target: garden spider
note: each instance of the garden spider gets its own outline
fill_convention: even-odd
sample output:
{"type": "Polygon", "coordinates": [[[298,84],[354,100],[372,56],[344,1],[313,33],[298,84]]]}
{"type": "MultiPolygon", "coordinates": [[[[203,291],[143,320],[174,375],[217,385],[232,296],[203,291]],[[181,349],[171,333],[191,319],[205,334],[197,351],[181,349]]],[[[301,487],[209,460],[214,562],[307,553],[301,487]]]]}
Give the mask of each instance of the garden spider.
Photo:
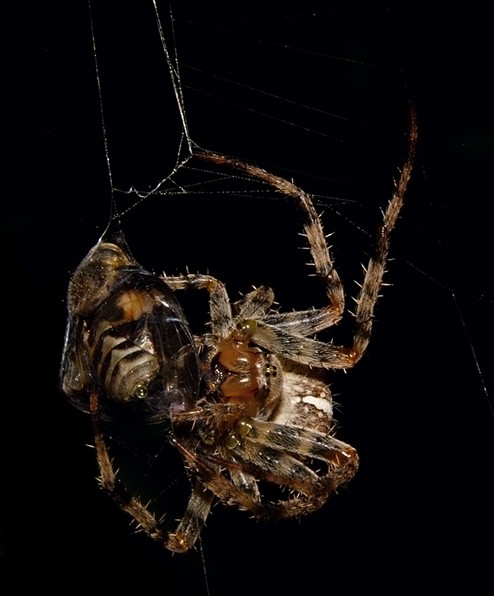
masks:
{"type": "Polygon", "coordinates": [[[320,374],[325,369],[351,369],[365,353],[371,334],[373,315],[387,261],[391,233],[397,221],[411,173],[417,136],[415,118],[412,112],[407,158],[378,232],[375,255],[369,260],[357,302],[352,346],[342,347],[314,339],[317,333],[339,323],[344,311],[344,291],[333,262],[320,219],[310,197],[293,183],[253,165],[220,154],[195,149],[196,157],[222,168],[228,168],[296,201],[302,213],[304,230],[317,276],[324,282],[328,303],[324,308],[285,313],[271,310],[275,298],[270,288],[258,287],[231,305],[223,283],[209,275],[193,274],[160,277],[146,271],[131,257],[122,235],[105,233],[74,272],[68,291],[68,322],[61,374],[63,390],[78,408],[91,412],[101,485],[149,536],[163,543],[170,551],[185,552],[194,545],[215,500],[250,512],[255,518],[285,518],[307,514],[320,508],[337,488],[351,479],[358,469],[357,450],[334,437],[331,391],[320,374]],[[126,491],[113,464],[102,423],[106,416],[122,416],[127,412],[148,422],[168,420],[171,428],[163,439],[179,451],[191,477],[192,492],[182,519],[173,531],[139,497],[126,491]],[[189,289],[209,292],[210,330],[199,338],[193,336],[175,293],[189,289]]]}

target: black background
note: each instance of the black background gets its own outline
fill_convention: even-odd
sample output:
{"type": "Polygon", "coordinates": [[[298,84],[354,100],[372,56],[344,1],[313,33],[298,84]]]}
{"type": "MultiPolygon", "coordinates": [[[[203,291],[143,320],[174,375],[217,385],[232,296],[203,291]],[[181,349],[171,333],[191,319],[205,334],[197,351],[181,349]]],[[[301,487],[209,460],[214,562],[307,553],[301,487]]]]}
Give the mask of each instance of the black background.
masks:
{"type": "MultiPolygon", "coordinates": [[[[175,9],[177,46],[191,135],[200,145],[255,161],[290,178],[315,195],[325,211],[325,230],[336,232],[333,242],[338,267],[351,296],[378,217],[406,151],[407,100],[415,101],[421,137],[415,175],[393,242],[393,256],[371,346],[356,370],[332,377],[332,388],[340,405],[338,435],[358,448],[362,462],[358,476],[320,512],[303,521],[259,525],[240,512],[217,506],[203,535],[204,565],[198,553],[174,557],[128,527],[128,520],[98,488],[88,419],[67,405],[57,386],[65,322],[65,293],[70,273],[102,233],[107,222],[110,192],[102,136],[88,9],[86,3],[27,3],[9,16],[4,95],[13,102],[4,111],[8,160],[3,183],[2,221],[3,265],[4,390],[2,405],[3,464],[2,581],[13,580],[16,594],[29,582],[48,589],[98,586],[175,594],[204,593],[203,566],[208,572],[211,594],[255,592],[353,594],[375,591],[383,594],[434,593],[486,595],[494,593],[492,475],[494,461],[491,339],[493,317],[491,228],[493,129],[489,84],[492,54],[486,15],[473,9],[415,9],[371,3],[346,5],[286,4],[282,12],[254,2],[224,11],[215,5],[198,8],[188,2],[175,9]],[[349,119],[336,120],[304,108],[307,104],[349,119]],[[259,90],[296,101],[294,105],[259,94],[259,90]],[[219,74],[245,86],[223,83],[207,73],[219,74]]],[[[171,273],[208,270],[226,283],[233,298],[253,284],[269,283],[283,308],[306,308],[323,299],[300,260],[297,216],[288,203],[179,200],[138,206],[122,223],[136,257],[147,267],[171,273]]],[[[176,157],[179,125],[151,6],[119,7],[95,2],[93,13],[114,184],[120,188],[151,185],[165,176],[176,157]]],[[[337,340],[349,342],[351,329],[343,325],[337,340]]],[[[167,7],[161,12],[165,26],[169,21],[167,7]]]]}

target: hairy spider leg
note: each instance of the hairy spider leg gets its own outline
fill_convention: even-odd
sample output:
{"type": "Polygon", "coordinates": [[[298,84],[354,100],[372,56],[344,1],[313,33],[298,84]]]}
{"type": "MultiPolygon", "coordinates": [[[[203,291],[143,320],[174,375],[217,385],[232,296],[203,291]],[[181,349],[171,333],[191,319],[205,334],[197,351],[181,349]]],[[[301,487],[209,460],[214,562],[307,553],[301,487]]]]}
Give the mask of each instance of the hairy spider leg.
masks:
{"type": "Polygon", "coordinates": [[[130,514],[140,528],[146,532],[151,538],[160,542],[171,551],[180,553],[188,550],[196,541],[209,514],[215,496],[196,480],[194,483],[192,492],[186,511],[175,532],[167,531],[163,529],[161,522],[137,497],[129,494],[117,478],[117,472],[113,465],[101,426],[100,407],[98,393],[94,390],[90,396],[90,412],[92,419],[96,453],[100,474],[99,482],[104,490],[118,503],[122,510],[130,514]]]}
{"type": "Polygon", "coordinates": [[[352,347],[336,346],[308,338],[303,336],[331,327],[340,321],[344,310],[344,294],[342,284],[334,265],[319,216],[309,195],[294,184],[263,169],[227,156],[203,150],[197,154],[201,159],[238,170],[269,185],[283,194],[295,199],[305,216],[304,229],[317,275],[325,284],[329,305],[324,308],[305,311],[270,315],[258,323],[256,331],[252,336],[252,341],[261,347],[302,364],[332,369],[351,368],[360,360],[368,345],[372,329],[374,308],[378,298],[389,252],[390,236],[402,208],[407,187],[411,177],[417,140],[417,128],[415,111],[412,107],[410,115],[409,146],[408,154],[392,196],[384,213],[382,225],[378,229],[375,255],[369,259],[362,285],[356,301],[355,324],[352,347]]]}

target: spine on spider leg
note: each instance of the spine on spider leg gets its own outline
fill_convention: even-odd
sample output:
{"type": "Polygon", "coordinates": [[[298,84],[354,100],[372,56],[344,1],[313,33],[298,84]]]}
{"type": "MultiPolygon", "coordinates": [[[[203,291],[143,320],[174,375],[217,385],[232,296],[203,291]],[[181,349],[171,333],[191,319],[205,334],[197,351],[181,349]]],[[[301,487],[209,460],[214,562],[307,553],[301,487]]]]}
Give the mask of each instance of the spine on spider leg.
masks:
{"type": "Polygon", "coordinates": [[[391,233],[395,226],[403,204],[406,192],[411,176],[415,155],[417,139],[417,126],[415,109],[412,105],[410,112],[410,121],[408,155],[402,169],[391,199],[383,216],[383,222],[377,232],[375,254],[369,261],[365,273],[364,281],[357,299],[357,308],[355,313],[356,323],[353,350],[355,354],[356,361],[360,359],[368,345],[372,328],[374,308],[377,301],[382,282],[389,253],[391,233]]]}

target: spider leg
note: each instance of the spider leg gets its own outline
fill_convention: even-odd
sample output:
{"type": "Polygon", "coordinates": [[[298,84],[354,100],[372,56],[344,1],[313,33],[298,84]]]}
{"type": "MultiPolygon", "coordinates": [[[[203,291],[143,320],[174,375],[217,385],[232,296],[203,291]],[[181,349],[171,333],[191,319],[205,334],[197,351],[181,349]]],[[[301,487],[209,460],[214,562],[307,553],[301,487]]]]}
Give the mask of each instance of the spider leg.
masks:
{"type": "Polygon", "coordinates": [[[170,534],[168,540],[167,547],[175,552],[186,552],[197,540],[204,526],[211,509],[215,497],[213,493],[206,488],[199,480],[195,480],[194,483],[192,493],[185,512],[176,531],[170,534]]]}
{"type": "Polygon", "coordinates": [[[372,329],[374,308],[379,296],[379,292],[381,287],[389,252],[391,232],[394,228],[404,201],[406,190],[411,177],[412,170],[415,154],[417,138],[416,112],[412,109],[410,115],[409,150],[407,158],[401,171],[400,178],[395,184],[395,189],[383,216],[383,222],[377,232],[375,255],[369,260],[360,292],[356,300],[357,306],[355,313],[355,326],[352,350],[354,364],[360,359],[368,346],[372,329]]]}
{"type": "Polygon", "coordinates": [[[174,552],[185,552],[194,544],[201,530],[210,511],[214,497],[213,493],[203,487],[196,481],[184,516],[175,532],[170,532],[161,528],[159,521],[138,498],[128,493],[118,480],[100,424],[100,408],[98,394],[93,391],[90,396],[90,411],[92,418],[97,460],[100,471],[100,476],[99,480],[102,487],[119,505],[121,509],[131,515],[141,529],[145,531],[151,538],[163,543],[165,547],[174,552]]]}
{"type": "Polygon", "coordinates": [[[310,430],[263,421],[257,418],[243,420],[243,425],[248,427],[248,432],[243,436],[242,440],[235,450],[235,454],[242,457],[243,467],[248,470],[252,466],[251,474],[298,491],[308,496],[322,492],[327,495],[339,486],[352,478],[358,468],[358,455],[353,447],[329,435],[324,435],[310,430]],[[321,469],[318,473],[308,466],[308,462],[320,462],[321,469]]]}
{"type": "Polygon", "coordinates": [[[334,265],[319,216],[309,195],[292,183],[255,166],[223,155],[205,151],[198,153],[199,158],[224,166],[229,166],[266,183],[283,194],[296,200],[305,217],[304,228],[316,273],[325,283],[329,305],[322,309],[284,315],[270,315],[264,318],[272,325],[261,330],[252,337],[252,341],[264,348],[275,352],[280,348],[280,353],[300,363],[327,368],[346,368],[354,366],[363,355],[368,345],[372,328],[374,308],[378,298],[389,252],[390,236],[398,218],[412,171],[417,138],[416,112],[412,109],[410,119],[409,152],[392,197],[383,216],[383,222],[379,229],[375,256],[369,260],[363,284],[357,298],[356,318],[353,344],[351,348],[328,345],[325,349],[322,342],[303,340],[300,336],[319,331],[338,323],[344,312],[344,296],[342,284],[334,265]],[[308,332],[301,332],[306,322],[308,332]],[[321,360],[316,362],[320,355],[321,360]]]}
{"type": "Polygon", "coordinates": [[[318,332],[327,328],[335,323],[331,321],[332,312],[330,306],[318,309],[310,309],[303,311],[296,311],[284,313],[270,313],[262,318],[262,322],[268,325],[276,327],[284,330],[295,335],[308,336],[314,335],[318,332]]]}
{"type": "Polygon", "coordinates": [[[257,503],[261,502],[261,497],[256,479],[250,474],[242,470],[229,469],[229,474],[232,481],[235,487],[250,495],[251,500],[257,503]]]}
{"type": "Polygon", "coordinates": [[[195,153],[202,159],[223,166],[229,166],[265,183],[284,195],[295,199],[305,219],[303,226],[308,242],[312,258],[312,263],[315,267],[316,275],[324,282],[329,305],[326,309],[321,309],[320,314],[325,317],[325,322],[321,324],[320,329],[324,329],[337,323],[343,315],[345,302],[342,284],[333,262],[330,249],[327,243],[320,218],[309,195],[293,183],[285,179],[270,173],[260,167],[240,161],[234,158],[208,151],[203,151],[195,153]]]}
{"type": "Polygon", "coordinates": [[[264,317],[271,307],[274,301],[274,294],[271,288],[264,286],[259,286],[244,296],[234,304],[234,308],[237,320],[248,319],[258,319],[264,317]]]}
{"type": "MultiPolygon", "coordinates": [[[[231,305],[224,284],[210,275],[198,274],[189,274],[162,278],[173,291],[191,289],[199,289],[208,291],[210,295],[210,309],[212,329],[212,334],[219,338],[225,338],[234,326],[231,305]]],[[[234,304],[237,319],[251,318],[256,319],[262,317],[268,312],[274,301],[274,293],[269,287],[260,286],[247,294],[234,304]]]]}
{"type": "Polygon", "coordinates": [[[265,324],[261,321],[256,321],[255,329],[250,336],[251,341],[257,345],[269,351],[304,365],[334,369],[348,368],[354,365],[354,355],[350,349],[330,344],[300,335],[279,327],[265,324]]]}
{"type": "Polygon", "coordinates": [[[233,327],[233,319],[230,301],[224,284],[212,276],[203,274],[189,274],[172,277],[165,276],[162,278],[173,291],[192,289],[198,289],[205,290],[209,293],[211,330],[213,335],[220,338],[226,337],[233,327]]]}
{"type": "MultiPolygon", "coordinates": [[[[313,457],[327,465],[326,473],[320,475],[298,459],[286,454],[282,448],[276,449],[268,445],[272,432],[278,431],[280,436],[287,427],[266,423],[270,429],[260,427],[257,439],[247,440],[241,449],[236,449],[234,455],[223,453],[214,456],[202,450],[195,449],[184,440],[175,443],[190,468],[220,501],[249,511],[257,518],[286,518],[309,513],[318,509],[325,503],[332,492],[352,478],[358,468],[358,457],[356,451],[350,446],[333,438],[298,429],[298,447],[292,442],[293,449],[308,448],[307,459],[313,457]],[[234,479],[239,472],[247,471],[252,480],[256,478],[297,491],[286,498],[275,501],[263,501],[258,489],[246,491],[244,486],[238,486],[234,479]],[[232,479],[227,478],[222,471],[228,470],[232,479]]],[[[284,439],[286,444],[292,441],[293,437],[284,439]]],[[[256,418],[254,425],[259,422],[256,418]]]]}
{"type": "Polygon", "coordinates": [[[245,510],[251,510],[257,506],[256,499],[252,497],[252,491],[247,491],[242,487],[238,486],[222,474],[222,468],[230,468],[239,473],[241,472],[241,466],[233,461],[224,460],[195,449],[193,444],[184,439],[174,439],[173,442],[183,457],[188,466],[194,474],[196,474],[204,486],[208,488],[219,500],[227,504],[236,506],[245,510]]]}

